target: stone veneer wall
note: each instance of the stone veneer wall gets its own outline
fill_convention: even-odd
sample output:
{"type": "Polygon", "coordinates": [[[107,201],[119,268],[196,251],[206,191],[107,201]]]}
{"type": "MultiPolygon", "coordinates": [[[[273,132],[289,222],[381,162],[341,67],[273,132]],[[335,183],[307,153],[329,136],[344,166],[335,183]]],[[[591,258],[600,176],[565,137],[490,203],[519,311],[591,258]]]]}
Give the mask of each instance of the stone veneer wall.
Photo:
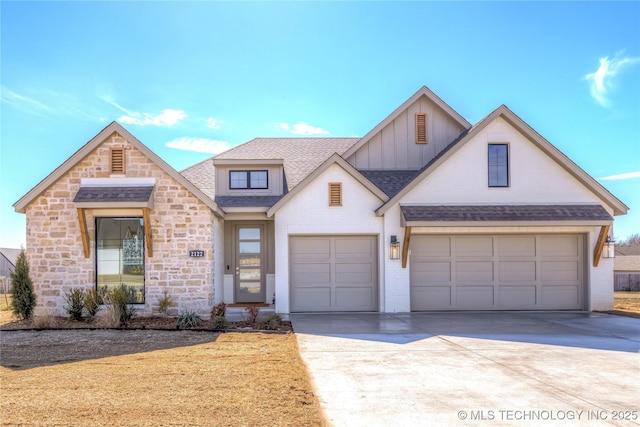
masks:
{"type": "Polygon", "coordinates": [[[95,216],[141,216],[141,209],[86,210],[87,225],[90,238],[90,258],[84,257],[77,212],[73,199],[80,186],[81,178],[108,178],[110,174],[110,148],[126,148],[126,177],[155,177],[154,206],[150,213],[150,221],[153,243],[153,257],[149,257],[145,250],[145,305],[139,307],[138,315],[150,315],[157,311],[158,303],[166,291],[178,305],[172,310],[174,315],[192,309],[202,315],[208,315],[214,300],[213,272],[213,222],[217,221],[211,209],[122,137],[115,133],[53,184],[27,207],[27,254],[38,299],[36,314],[66,315],[64,294],[73,288],[93,288],[96,282],[95,259],[95,216]],[[189,258],[187,252],[192,249],[206,250],[205,258],[189,258]]]}

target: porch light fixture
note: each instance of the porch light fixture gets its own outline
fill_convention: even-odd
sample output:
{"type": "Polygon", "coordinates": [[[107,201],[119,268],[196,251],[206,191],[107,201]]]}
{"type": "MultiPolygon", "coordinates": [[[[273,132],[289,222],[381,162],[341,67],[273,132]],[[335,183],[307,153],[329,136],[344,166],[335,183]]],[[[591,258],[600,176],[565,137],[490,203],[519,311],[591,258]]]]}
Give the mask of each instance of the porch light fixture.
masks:
{"type": "Polygon", "coordinates": [[[605,242],[605,245],[602,256],[605,258],[614,258],[615,256],[615,243],[614,239],[610,236],[607,236],[607,238],[605,242]]]}
{"type": "Polygon", "coordinates": [[[390,259],[395,260],[399,259],[400,257],[400,244],[397,239],[397,235],[393,235],[391,236],[390,245],[390,259]]]}

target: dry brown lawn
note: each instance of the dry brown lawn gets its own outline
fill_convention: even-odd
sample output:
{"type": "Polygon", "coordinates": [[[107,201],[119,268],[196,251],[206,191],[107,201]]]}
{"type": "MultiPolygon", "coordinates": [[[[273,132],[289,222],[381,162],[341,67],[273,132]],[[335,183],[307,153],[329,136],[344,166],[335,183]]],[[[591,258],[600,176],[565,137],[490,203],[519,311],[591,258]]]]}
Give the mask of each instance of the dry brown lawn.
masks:
{"type": "Polygon", "coordinates": [[[52,330],[48,331],[1,331],[0,378],[0,423],[7,426],[243,426],[323,426],[318,400],[312,391],[306,368],[300,358],[294,334],[234,333],[215,334],[210,332],[187,331],[113,330],[52,330]]]}
{"type": "Polygon", "coordinates": [[[615,292],[614,303],[614,313],[626,315],[634,317],[640,317],[640,292],[630,292],[622,291],[620,292],[615,292]]]}

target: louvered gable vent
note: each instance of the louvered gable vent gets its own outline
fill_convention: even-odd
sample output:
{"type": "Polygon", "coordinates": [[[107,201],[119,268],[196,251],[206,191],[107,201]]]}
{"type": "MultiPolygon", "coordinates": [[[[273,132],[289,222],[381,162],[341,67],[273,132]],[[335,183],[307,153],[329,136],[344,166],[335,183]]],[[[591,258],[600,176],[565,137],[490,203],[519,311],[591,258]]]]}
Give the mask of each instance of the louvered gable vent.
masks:
{"type": "Polygon", "coordinates": [[[116,150],[115,148],[111,150],[111,174],[125,174],[125,168],[124,149],[120,148],[116,150]]]}
{"type": "Polygon", "coordinates": [[[428,144],[428,129],[427,120],[428,118],[426,113],[416,113],[416,144],[428,144]]]}
{"type": "Polygon", "coordinates": [[[338,206],[342,206],[342,190],[341,192],[342,184],[340,183],[329,183],[329,207],[338,206]]]}

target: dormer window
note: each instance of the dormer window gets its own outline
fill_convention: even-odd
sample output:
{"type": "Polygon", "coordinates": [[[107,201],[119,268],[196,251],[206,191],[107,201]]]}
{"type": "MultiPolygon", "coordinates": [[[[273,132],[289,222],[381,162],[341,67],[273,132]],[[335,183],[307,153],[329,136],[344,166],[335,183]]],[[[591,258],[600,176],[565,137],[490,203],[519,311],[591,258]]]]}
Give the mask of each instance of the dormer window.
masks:
{"type": "Polygon", "coordinates": [[[229,179],[230,189],[268,189],[268,174],[266,170],[252,170],[250,171],[244,170],[242,171],[230,171],[229,179]]]}

